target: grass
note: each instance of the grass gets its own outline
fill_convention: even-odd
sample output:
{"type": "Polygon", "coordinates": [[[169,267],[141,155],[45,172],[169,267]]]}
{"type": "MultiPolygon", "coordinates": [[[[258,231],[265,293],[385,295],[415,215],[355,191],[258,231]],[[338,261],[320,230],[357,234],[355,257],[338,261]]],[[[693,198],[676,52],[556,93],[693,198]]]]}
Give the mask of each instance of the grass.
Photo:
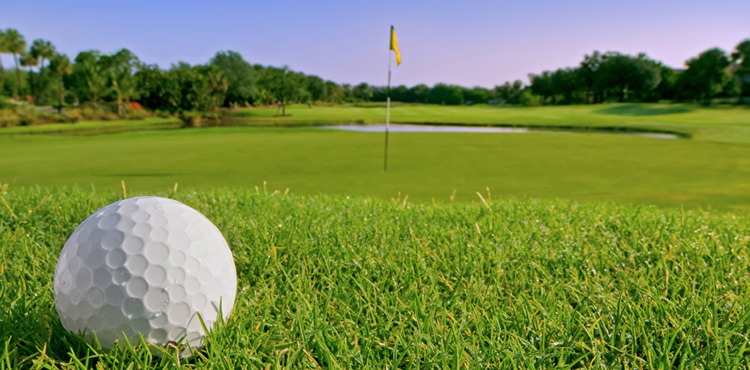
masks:
{"type": "Polygon", "coordinates": [[[230,319],[209,337],[207,347],[199,356],[178,363],[173,356],[153,357],[147,349],[104,351],[63,330],[55,312],[52,295],[52,274],[62,245],[79,222],[100,207],[121,198],[119,194],[67,188],[8,189],[0,200],[0,368],[110,368],[114,369],[219,368],[345,368],[358,369],[411,368],[504,368],[513,369],[570,368],[676,369],[745,367],[749,365],[750,305],[750,219],[744,216],[608,203],[583,204],[550,200],[491,200],[485,192],[484,203],[443,205],[415,204],[405,200],[287,195],[272,191],[216,190],[165,193],[205,213],[223,232],[232,248],[238,271],[238,298],[230,319]]]}
{"type": "Polygon", "coordinates": [[[512,197],[561,198],[588,201],[608,200],[622,202],[734,210],[750,210],[750,146],[697,140],[668,140],[608,135],[502,134],[466,134],[396,133],[391,135],[389,170],[383,174],[383,134],[318,130],[310,128],[233,128],[146,131],[96,136],[0,135],[0,181],[13,187],[39,186],[78,186],[110,191],[118,190],[123,179],[129,188],[140,191],[165,191],[179,184],[178,189],[248,188],[268,182],[272,187],[290,190],[299,194],[339,194],[388,198],[408,195],[410,201],[424,202],[477,201],[476,192],[489,188],[496,198],[512,197]]]}
{"type": "MultiPolygon", "coordinates": [[[[603,104],[599,105],[553,106],[525,108],[521,107],[503,107],[482,105],[470,106],[404,105],[394,107],[391,112],[391,121],[395,123],[420,123],[519,126],[586,129],[669,132],[687,135],[699,140],[740,143],[750,143],[750,109],[742,107],[706,107],[682,104],[603,104]]],[[[239,121],[254,125],[296,125],[346,123],[383,123],[385,119],[385,108],[380,106],[371,107],[351,106],[315,106],[309,109],[305,104],[287,107],[288,117],[277,117],[277,108],[261,108],[241,110],[234,114],[239,121]]]]}
{"type": "Polygon", "coordinates": [[[103,134],[142,130],[148,130],[168,128],[176,128],[181,126],[181,120],[174,118],[164,118],[153,117],[140,120],[89,121],[84,121],[76,123],[60,123],[26,126],[19,126],[4,128],[0,129],[0,134],[90,134],[103,134]]]}

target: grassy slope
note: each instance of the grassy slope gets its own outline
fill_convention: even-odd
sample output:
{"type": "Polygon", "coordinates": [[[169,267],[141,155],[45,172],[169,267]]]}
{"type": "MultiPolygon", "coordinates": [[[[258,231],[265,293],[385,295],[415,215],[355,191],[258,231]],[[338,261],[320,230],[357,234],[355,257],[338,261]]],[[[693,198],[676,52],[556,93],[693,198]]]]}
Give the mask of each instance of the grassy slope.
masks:
{"type": "Polygon", "coordinates": [[[144,191],[172,189],[176,181],[182,189],[226,187],[247,189],[267,181],[275,188],[290,188],[293,193],[320,193],[376,196],[387,198],[408,194],[410,200],[448,202],[455,189],[457,201],[477,200],[475,193],[489,188],[495,197],[557,197],[581,200],[609,200],[666,205],[750,209],[750,146],[691,140],[666,140],[606,135],[569,135],[535,134],[526,135],[398,133],[391,136],[389,173],[382,173],[383,137],[379,134],[317,130],[308,128],[238,128],[149,131],[100,136],[0,136],[0,181],[14,187],[37,185],[79,185],[87,188],[118,189],[123,178],[129,188],[144,191]]]}
{"type": "MultiPolygon", "coordinates": [[[[394,107],[391,112],[392,123],[432,123],[572,127],[637,128],[641,129],[685,133],[701,139],[729,142],[750,143],[750,109],[739,107],[715,107],[707,108],[690,105],[644,104],[605,104],[601,105],[586,105],[522,108],[518,107],[462,106],[407,105],[394,107]]],[[[260,108],[238,111],[235,115],[245,121],[258,125],[286,125],[316,122],[327,123],[350,123],[354,122],[381,123],[385,121],[385,107],[335,107],[316,106],[309,110],[305,104],[288,107],[289,117],[276,117],[277,108],[260,108]]]]}
{"type": "MultiPolygon", "coordinates": [[[[604,203],[583,205],[562,201],[505,201],[482,205],[414,205],[360,198],[283,196],[243,191],[218,190],[171,194],[209,216],[223,232],[233,250],[239,277],[238,301],[228,323],[212,337],[202,357],[181,363],[188,368],[299,368],[306,367],[374,369],[393,368],[581,368],[734,368],[747,363],[750,328],[750,255],[746,244],[750,239],[750,218],[604,203]]],[[[118,199],[118,195],[60,188],[53,190],[12,190],[0,196],[0,356],[1,368],[70,367],[77,361],[88,367],[123,368],[133,362],[140,369],[173,367],[173,357],[151,358],[148,351],[101,353],[62,329],[52,302],[52,273],[62,245],[75,226],[96,209],[118,199]]]]}

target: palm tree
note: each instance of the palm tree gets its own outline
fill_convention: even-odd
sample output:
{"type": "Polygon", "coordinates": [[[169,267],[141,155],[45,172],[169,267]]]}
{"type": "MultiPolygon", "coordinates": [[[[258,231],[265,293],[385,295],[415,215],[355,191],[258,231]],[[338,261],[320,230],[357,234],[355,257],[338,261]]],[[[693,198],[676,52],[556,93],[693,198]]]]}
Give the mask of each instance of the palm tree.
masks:
{"type": "Polygon", "coordinates": [[[32,67],[34,66],[38,66],[39,60],[30,55],[30,54],[25,53],[21,55],[20,64],[22,66],[28,67],[28,75],[29,85],[31,88],[32,84],[32,78],[33,76],[32,71],[32,67]]]}
{"type": "Polygon", "coordinates": [[[14,56],[17,77],[19,86],[20,94],[23,95],[23,87],[20,70],[18,56],[24,54],[26,47],[26,43],[24,37],[16,30],[11,28],[7,28],[5,32],[5,50],[13,54],[14,56]]]}
{"type": "Polygon", "coordinates": [[[0,95],[2,94],[2,90],[4,83],[4,76],[5,72],[2,63],[2,54],[5,53],[9,52],[7,49],[7,45],[5,32],[1,29],[0,30],[0,95]]]}
{"type": "Polygon", "coordinates": [[[124,114],[123,102],[129,103],[131,98],[136,94],[136,81],[133,76],[133,72],[138,65],[139,62],[136,56],[130,50],[123,48],[113,55],[106,55],[101,57],[101,62],[104,72],[108,78],[109,90],[115,94],[118,111],[118,115],[124,114]]]}
{"type": "Polygon", "coordinates": [[[40,69],[37,86],[35,97],[36,100],[39,100],[42,92],[42,88],[44,69],[44,63],[46,58],[48,60],[55,56],[56,52],[55,48],[50,41],[46,41],[41,39],[35,39],[32,43],[30,50],[30,55],[38,60],[38,62],[40,69]]]}
{"type": "Polygon", "coordinates": [[[218,105],[217,98],[223,94],[227,94],[226,93],[229,87],[229,83],[228,79],[224,73],[216,67],[210,67],[205,71],[205,75],[208,81],[208,86],[210,91],[211,101],[211,110],[215,111],[218,105]]]}
{"type": "Polygon", "coordinates": [[[58,93],[59,103],[58,108],[58,112],[61,113],[64,101],[65,88],[63,84],[63,76],[72,74],[73,70],[73,66],[68,57],[64,54],[55,54],[50,60],[49,68],[51,73],[57,80],[56,89],[58,93]]]}
{"type": "Polygon", "coordinates": [[[98,101],[101,94],[104,90],[106,83],[105,72],[102,65],[103,64],[100,60],[101,56],[98,50],[81,51],[76,57],[75,60],[73,76],[75,80],[75,85],[79,93],[87,94],[94,106],[98,108],[98,101]]]}

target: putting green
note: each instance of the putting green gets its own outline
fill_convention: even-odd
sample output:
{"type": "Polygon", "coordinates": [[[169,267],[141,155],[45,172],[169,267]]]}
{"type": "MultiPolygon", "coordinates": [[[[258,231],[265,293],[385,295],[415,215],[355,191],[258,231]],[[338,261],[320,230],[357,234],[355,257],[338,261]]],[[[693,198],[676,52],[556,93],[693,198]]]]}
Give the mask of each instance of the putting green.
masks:
{"type": "Polygon", "coordinates": [[[728,209],[750,209],[750,146],[694,140],[669,140],[596,134],[574,135],[533,134],[395,133],[391,136],[388,173],[383,173],[383,134],[333,131],[308,128],[252,128],[237,127],[187,130],[147,131],[98,136],[72,136],[16,135],[0,136],[0,181],[14,187],[72,185],[120,192],[120,181],[124,180],[130,192],[168,191],[178,183],[178,189],[260,187],[267,181],[269,189],[305,194],[324,193],[398,198],[421,202],[444,202],[478,200],[477,192],[497,198],[517,197],[567,198],[582,201],[605,200],[663,205],[728,209]]]}

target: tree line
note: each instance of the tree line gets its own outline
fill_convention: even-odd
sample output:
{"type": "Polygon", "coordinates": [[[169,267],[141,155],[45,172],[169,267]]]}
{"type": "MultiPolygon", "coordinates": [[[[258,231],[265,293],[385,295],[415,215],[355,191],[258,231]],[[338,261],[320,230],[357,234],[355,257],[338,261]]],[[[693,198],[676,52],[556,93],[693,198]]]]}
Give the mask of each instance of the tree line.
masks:
{"type": "Polygon", "coordinates": [[[735,99],[746,103],[750,95],[750,39],[740,42],[730,54],[716,47],[709,49],[686,61],[686,69],[673,69],[642,54],[634,56],[616,52],[594,53],[585,56],[578,66],[529,75],[528,85],[518,80],[490,88],[478,87],[470,88],[446,84],[386,87],[362,83],[355,85],[341,84],[281,67],[265,66],[249,63],[236,51],[218,51],[206,64],[192,65],[180,62],[167,69],[143,62],[129,49],[121,49],[113,53],[91,50],[79,52],[72,61],[49,41],[35,38],[29,46],[17,29],[0,30],[0,53],[13,55],[14,67],[7,74],[0,60],[0,95],[11,96],[61,108],[67,105],[86,105],[96,107],[103,103],[116,107],[118,114],[134,104],[156,111],[176,112],[187,111],[211,111],[223,107],[258,105],[278,105],[282,111],[290,103],[334,103],[384,102],[389,93],[393,101],[450,105],[485,103],[533,105],[552,104],[593,104],[612,101],[646,102],[665,100],[709,103],[718,98],[735,99]]]}

